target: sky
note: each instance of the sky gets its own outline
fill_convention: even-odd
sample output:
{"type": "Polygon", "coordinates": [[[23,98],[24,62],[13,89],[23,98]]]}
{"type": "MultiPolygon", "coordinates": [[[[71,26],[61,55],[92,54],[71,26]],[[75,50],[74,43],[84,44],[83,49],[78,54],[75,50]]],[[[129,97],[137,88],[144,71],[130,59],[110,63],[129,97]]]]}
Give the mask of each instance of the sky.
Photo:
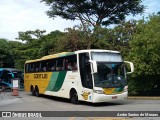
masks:
{"type": "MultiPolygon", "coordinates": [[[[14,39],[18,37],[18,32],[22,31],[23,32],[27,31],[28,30],[33,30],[33,31],[37,29],[44,30],[48,31],[46,32],[48,33],[55,30],[58,30],[63,32],[66,29],[64,28],[72,27],[75,25],[79,24],[79,22],[77,21],[72,21],[68,20],[68,21],[59,17],[55,18],[56,19],[50,18],[46,15],[46,11],[49,10],[49,6],[46,6],[45,3],[40,3],[40,0],[0,0],[0,38],[2,38],[10,40],[16,40],[14,39]]],[[[146,10],[145,11],[144,16],[148,16],[148,15],[153,13],[154,12],[156,13],[160,11],[160,0],[145,0],[141,3],[146,6],[146,10]]],[[[131,18],[138,19],[142,18],[142,16],[138,16],[134,17],[131,16],[127,18],[129,19],[133,19],[131,18]]]]}

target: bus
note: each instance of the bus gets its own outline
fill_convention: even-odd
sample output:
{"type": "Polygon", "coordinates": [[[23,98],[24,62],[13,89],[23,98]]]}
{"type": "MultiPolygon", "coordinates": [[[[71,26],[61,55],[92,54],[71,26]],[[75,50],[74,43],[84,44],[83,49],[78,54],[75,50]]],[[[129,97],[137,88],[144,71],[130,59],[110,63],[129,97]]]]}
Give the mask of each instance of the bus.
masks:
{"type": "Polygon", "coordinates": [[[23,88],[24,81],[23,77],[24,79],[23,72],[14,68],[0,68],[0,86],[3,85],[11,87],[12,85],[12,80],[15,79],[19,79],[21,89],[22,88],[23,88]]]}
{"type": "Polygon", "coordinates": [[[16,78],[20,79],[21,84],[22,83],[24,83],[23,76],[23,72],[14,68],[0,68],[0,81],[3,81],[11,84],[12,80],[11,82],[11,79],[18,79],[16,78]]]}
{"type": "Polygon", "coordinates": [[[45,56],[39,59],[25,61],[24,79],[24,83],[25,91],[31,92],[32,95],[37,96],[41,94],[66,98],[70,99],[73,104],[80,102],[78,101],[83,101],[95,103],[113,101],[119,100],[123,100],[127,99],[128,93],[127,78],[127,74],[134,72],[134,67],[132,62],[124,61],[119,51],[104,50],[94,49],[88,50],[80,50],[73,52],[64,52],[56,54],[45,56]],[[125,63],[129,64],[130,70],[128,73],[126,70],[125,63]]]}

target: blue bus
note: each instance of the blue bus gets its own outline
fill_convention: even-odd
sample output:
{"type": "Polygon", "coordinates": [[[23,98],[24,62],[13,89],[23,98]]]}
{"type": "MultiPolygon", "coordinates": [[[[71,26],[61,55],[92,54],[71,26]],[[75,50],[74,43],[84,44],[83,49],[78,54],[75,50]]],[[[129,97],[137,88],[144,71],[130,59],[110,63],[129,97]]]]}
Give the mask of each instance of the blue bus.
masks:
{"type": "Polygon", "coordinates": [[[20,84],[23,85],[24,81],[23,76],[23,72],[19,70],[12,68],[0,68],[0,82],[5,82],[10,84],[13,82],[10,80],[15,79],[19,79],[20,80],[20,84]]]}

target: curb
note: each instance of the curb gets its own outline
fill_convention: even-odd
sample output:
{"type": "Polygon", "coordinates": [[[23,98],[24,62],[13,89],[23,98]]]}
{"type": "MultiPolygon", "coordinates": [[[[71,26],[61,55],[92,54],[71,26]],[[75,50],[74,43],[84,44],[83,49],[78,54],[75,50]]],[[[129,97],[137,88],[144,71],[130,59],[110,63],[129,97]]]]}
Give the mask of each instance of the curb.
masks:
{"type": "Polygon", "coordinates": [[[160,100],[160,96],[128,96],[128,99],[134,99],[147,100],[160,100]]]}

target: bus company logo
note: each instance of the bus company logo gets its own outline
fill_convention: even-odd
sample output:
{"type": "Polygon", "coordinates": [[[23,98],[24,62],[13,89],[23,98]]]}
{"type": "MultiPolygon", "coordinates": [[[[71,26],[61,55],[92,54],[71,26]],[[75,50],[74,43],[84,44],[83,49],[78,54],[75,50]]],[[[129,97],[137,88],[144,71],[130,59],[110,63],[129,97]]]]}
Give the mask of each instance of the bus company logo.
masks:
{"type": "Polygon", "coordinates": [[[76,79],[77,76],[75,75],[70,75],[69,74],[68,79],[76,79]]]}
{"type": "Polygon", "coordinates": [[[48,75],[46,74],[34,74],[34,79],[47,79],[48,77],[48,75]]]}
{"type": "Polygon", "coordinates": [[[12,117],[11,114],[11,112],[2,112],[2,117],[12,117]]]}
{"type": "Polygon", "coordinates": [[[83,94],[80,94],[83,96],[84,100],[87,100],[90,93],[91,92],[83,91],[83,94]]]}

